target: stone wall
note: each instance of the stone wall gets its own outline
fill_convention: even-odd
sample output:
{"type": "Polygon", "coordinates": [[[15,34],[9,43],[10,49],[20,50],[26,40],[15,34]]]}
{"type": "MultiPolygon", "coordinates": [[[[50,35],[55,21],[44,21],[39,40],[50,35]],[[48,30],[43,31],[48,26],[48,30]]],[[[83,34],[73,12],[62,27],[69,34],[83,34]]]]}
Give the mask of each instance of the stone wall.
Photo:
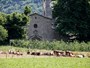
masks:
{"type": "Polygon", "coordinates": [[[27,31],[28,39],[36,38],[40,38],[42,40],[53,40],[55,38],[54,35],[54,29],[53,31],[52,26],[53,20],[50,18],[45,17],[41,15],[35,13],[35,14],[30,15],[30,20],[31,18],[30,25],[29,23],[27,31]]]}

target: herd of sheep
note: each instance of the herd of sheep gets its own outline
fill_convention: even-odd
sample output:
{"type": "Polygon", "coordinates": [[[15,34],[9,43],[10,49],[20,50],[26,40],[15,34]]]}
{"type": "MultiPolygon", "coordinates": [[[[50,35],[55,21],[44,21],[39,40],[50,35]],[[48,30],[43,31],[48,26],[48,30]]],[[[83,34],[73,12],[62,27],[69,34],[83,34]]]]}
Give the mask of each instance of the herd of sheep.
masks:
{"type": "MultiPolygon", "coordinates": [[[[35,51],[32,51],[32,52],[28,50],[29,51],[25,52],[27,56],[28,55],[41,56],[51,56],[62,57],[60,56],[65,57],[76,57],[83,58],[86,57],[82,54],[78,55],[75,55],[73,52],[69,51],[63,51],[55,50],[48,52],[41,52],[37,51],[39,52],[35,51]]],[[[9,50],[8,52],[0,51],[0,56],[1,54],[5,54],[8,55],[6,54],[12,55],[23,56],[24,54],[24,52],[20,52],[20,50],[14,51],[16,50],[9,50]]]]}

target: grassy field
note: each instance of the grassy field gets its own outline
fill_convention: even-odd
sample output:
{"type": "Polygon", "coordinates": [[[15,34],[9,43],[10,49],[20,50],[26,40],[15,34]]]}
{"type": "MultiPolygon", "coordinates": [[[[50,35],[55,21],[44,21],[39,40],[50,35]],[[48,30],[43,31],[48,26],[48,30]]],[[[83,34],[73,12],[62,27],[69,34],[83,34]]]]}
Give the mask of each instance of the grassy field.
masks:
{"type": "MultiPolygon", "coordinates": [[[[11,49],[18,50],[22,52],[27,52],[28,51],[28,48],[17,47],[11,46],[0,46],[0,51],[4,51],[7,52],[11,49]]],[[[72,51],[75,55],[82,54],[86,55],[86,56],[90,57],[90,52],[86,52],[80,51],[81,52],[77,51],[72,51]]],[[[52,50],[39,49],[29,49],[29,51],[33,52],[32,51],[47,52],[51,52],[52,50]]]]}
{"type": "MultiPolygon", "coordinates": [[[[90,58],[73,58],[59,57],[33,57],[35,56],[31,57],[25,57],[27,56],[23,57],[19,58],[20,57],[14,58],[16,57],[10,58],[11,57],[5,58],[7,57],[3,58],[0,58],[0,68],[90,68],[90,58]]],[[[0,50],[3,51],[8,51],[8,50],[13,48],[14,49],[18,50],[19,49],[21,51],[25,52],[29,49],[25,48],[22,48],[10,46],[0,46],[0,50]]],[[[78,51],[77,53],[79,53],[78,51]]],[[[86,52],[85,53],[86,55],[86,52]]]]}
{"type": "Polygon", "coordinates": [[[50,57],[46,58],[35,58],[31,57],[33,58],[0,58],[0,68],[90,68],[90,58],[48,58],[50,57]]]}
{"type": "Polygon", "coordinates": [[[13,49],[23,51],[27,51],[29,49],[20,47],[8,46],[0,46],[0,50],[3,51],[10,51],[8,50],[13,49]]]}

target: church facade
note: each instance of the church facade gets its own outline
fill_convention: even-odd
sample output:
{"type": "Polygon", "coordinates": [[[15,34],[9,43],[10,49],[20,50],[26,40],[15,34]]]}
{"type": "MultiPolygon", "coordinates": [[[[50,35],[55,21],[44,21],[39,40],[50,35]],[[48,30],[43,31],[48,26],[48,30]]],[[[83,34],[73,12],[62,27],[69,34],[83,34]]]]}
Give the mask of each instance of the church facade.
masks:
{"type": "Polygon", "coordinates": [[[28,27],[27,31],[28,39],[36,40],[34,39],[41,40],[53,40],[58,38],[58,34],[56,33],[53,23],[54,25],[54,20],[52,18],[52,11],[50,5],[51,0],[42,0],[44,1],[43,4],[43,11],[44,9],[43,15],[41,15],[37,13],[31,14],[30,16],[30,20],[31,20],[29,25],[26,27],[28,27]]]}
{"type": "Polygon", "coordinates": [[[40,15],[36,13],[32,14],[31,13],[30,18],[31,20],[29,25],[28,26],[28,31],[27,35],[28,33],[28,38],[30,39],[34,39],[33,40],[35,39],[40,40],[50,40],[54,39],[54,33],[53,24],[53,20],[50,18],[40,15]]]}

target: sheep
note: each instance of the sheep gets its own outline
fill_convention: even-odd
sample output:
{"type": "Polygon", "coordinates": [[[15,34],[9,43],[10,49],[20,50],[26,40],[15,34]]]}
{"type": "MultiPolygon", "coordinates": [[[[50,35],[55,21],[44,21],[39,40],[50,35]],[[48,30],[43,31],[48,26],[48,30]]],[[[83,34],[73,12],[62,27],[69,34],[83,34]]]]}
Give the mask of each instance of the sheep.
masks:
{"type": "Polygon", "coordinates": [[[15,54],[18,55],[23,55],[23,53],[18,50],[17,50],[15,54]]]}
{"type": "Polygon", "coordinates": [[[42,55],[52,56],[54,54],[51,52],[46,52],[42,53],[42,55]]]}
{"type": "Polygon", "coordinates": [[[76,57],[80,58],[84,58],[84,55],[77,55],[76,57]]]}
{"type": "Polygon", "coordinates": [[[54,55],[59,56],[64,56],[64,52],[62,51],[55,50],[53,51],[54,55]]]}
{"type": "Polygon", "coordinates": [[[74,54],[70,51],[66,51],[65,53],[67,53],[65,55],[69,57],[75,57],[75,55],[72,55],[74,54]]]}
{"type": "Polygon", "coordinates": [[[30,51],[28,49],[27,54],[30,54],[30,51]]]}
{"type": "Polygon", "coordinates": [[[23,55],[23,53],[18,50],[16,51],[13,50],[9,50],[9,54],[18,55],[23,55]]]}
{"type": "Polygon", "coordinates": [[[9,54],[14,54],[14,51],[13,50],[9,50],[9,54]]]}
{"type": "Polygon", "coordinates": [[[32,52],[31,55],[35,55],[40,56],[40,52],[32,52]]]}

